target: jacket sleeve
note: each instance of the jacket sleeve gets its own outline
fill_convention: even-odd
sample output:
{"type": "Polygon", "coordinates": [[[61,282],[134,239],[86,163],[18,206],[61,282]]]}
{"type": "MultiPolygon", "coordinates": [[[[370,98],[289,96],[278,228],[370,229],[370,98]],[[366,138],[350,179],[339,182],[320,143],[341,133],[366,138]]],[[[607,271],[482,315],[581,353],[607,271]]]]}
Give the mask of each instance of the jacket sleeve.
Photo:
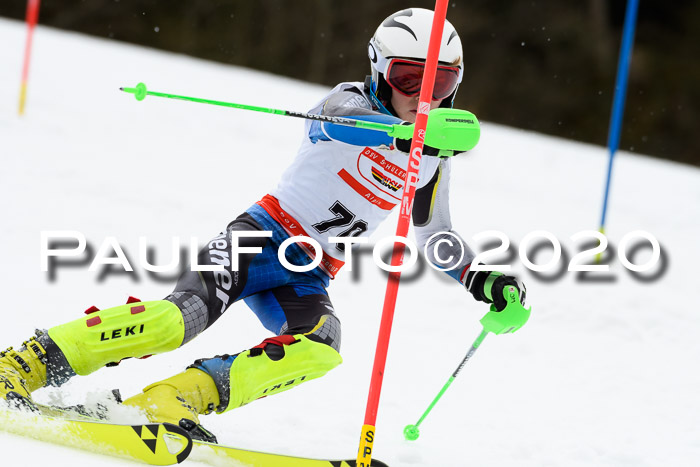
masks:
{"type": "Polygon", "coordinates": [[[442,270],[449,269],[446,273],[460,282],[463,273],[471,263],[475,256],[474,252],[459,234],[452,229],[449,206],[449,183],[451,163],[450,159],[443,159],[437,167],[429,182],[416,190],[412,215],[417,245],[426,255],[426,259],[442,270]]]}
{"type": "MultiPolygon", "coordinates": [[[[352,88],[333,94],[324,102],[320,113],[324,115],[345,117],[360,120],[390,124],[399,124],[403,121],[396,117],[373,111],[370,104],[364,96],[355,89],[352,88]]],[[[314,121],[311,125],[309,131],[309,138],[314,143],[321,141],[338,141],[353,145],[375,147],[383,145],[390,146],[393,142],[393,138],[381,131],[370,130],[334,124],[327,122],[314,121]]]]}

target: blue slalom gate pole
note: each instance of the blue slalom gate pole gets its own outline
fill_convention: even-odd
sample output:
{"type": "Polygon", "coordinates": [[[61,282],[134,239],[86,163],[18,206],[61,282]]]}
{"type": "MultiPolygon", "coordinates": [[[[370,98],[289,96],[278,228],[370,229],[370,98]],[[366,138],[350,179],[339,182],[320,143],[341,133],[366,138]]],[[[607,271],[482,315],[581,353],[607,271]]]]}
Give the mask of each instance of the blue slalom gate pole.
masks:
{"type": "Polygon", "coordinates": [[[629,68],[636,24],[639,0],[628,0],[626,10],[623,31],[623,35],[618,62],[617,74],[614,95],[608,138],[609,159],[600,226],[600,232],[604,233],[612,170],[614,156],[619,146],[627,85],[629,68]]]}

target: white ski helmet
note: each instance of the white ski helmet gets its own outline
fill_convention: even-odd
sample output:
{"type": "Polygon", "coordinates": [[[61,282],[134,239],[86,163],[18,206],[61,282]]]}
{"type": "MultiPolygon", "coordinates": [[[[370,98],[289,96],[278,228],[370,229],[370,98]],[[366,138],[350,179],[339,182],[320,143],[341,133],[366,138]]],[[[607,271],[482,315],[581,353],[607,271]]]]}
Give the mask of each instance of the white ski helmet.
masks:
{"type": "MultiPolygon", "coordinates": [[[[392,91],[397,91],[405,95],[416,95],[420,90],[420,83],[427,54],[434,12],[423,8],[410,8],[395,13],[384,20],[369,41],[368,50],[371,66],[370,95],[377,107],[393,112],[390,103],[392,91]]],[[[461,41],[453,25],[446,19],[438,59],[439,65],[433,97],[434,100],[444,99],[440,107],[451,107],[459,84],[463,74],[463,54],[461,41]]]]}

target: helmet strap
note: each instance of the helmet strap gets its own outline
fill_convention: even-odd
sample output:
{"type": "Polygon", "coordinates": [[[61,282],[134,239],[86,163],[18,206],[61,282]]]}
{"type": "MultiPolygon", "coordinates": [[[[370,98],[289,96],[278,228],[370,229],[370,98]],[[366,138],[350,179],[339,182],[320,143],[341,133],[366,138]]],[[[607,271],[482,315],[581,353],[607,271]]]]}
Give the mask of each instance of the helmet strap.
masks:
{"type": "Polygon", "coordinates": [[[389,100],[386,105],[380,100],[373,89],[372,82],[372,78],[369,74],[365,79],[365,89],[371,100],[373,104],[379,111],[388,115],[396,116],[394,109],[389,100]]]}
{"type": "Polygon", "coordinates": [[[454,104],[454,100],[458,89],[459,87],[459,83],[453,92],[453,93],[444,99],[442,101],[439,107],[442,108],[453,108],[454,104]]]}

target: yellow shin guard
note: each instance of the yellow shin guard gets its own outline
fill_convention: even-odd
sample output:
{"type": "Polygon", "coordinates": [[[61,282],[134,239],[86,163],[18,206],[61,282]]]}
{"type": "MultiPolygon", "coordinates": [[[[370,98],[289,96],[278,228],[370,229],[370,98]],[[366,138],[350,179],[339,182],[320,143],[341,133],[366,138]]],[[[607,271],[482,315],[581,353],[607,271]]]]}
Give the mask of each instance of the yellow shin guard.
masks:
{"type": "Polygon", "coordinates": [[[219,404],[219,395],[213,379],[206,373],[198,369],[190,368],[184,372],[144,388],[143,393],[125,400],[123,404],[141,408],[152,422],[166,422],[178,425],[181,419],[187,419],[199,424],[198,415],[212,412],[219,404]]]}
{"type": "Polygon", "coordinates": [[[226,356],[197,362],[195,366],[203,369],[212,375],[217,384],[221,400],[217,412],[221,413],[245,405],[254,400],[288,390],[302,383],[322,376],[342,362],[340,354],[328,345],[310,340],[306,335],[299,334],[295,335],[284,335],[265,340],[261,345],[234,356],[226,356]],[[275,344],[276,352],[268,352],[266,348],[271,344],[275,344]]]}
{"type": "Polygon", "coordinates": [[[87,375],[109,363],[117,363],[123,359],[131,357],[142,357],[174,350],[182,344],[185,333],[183,317],[179,308],[169,301],[161,300],[157,301],[131,303],[91,313],[86,317],[49,329],[48,334],[61,350],[72,368],[78,375],[87,375]]]}

